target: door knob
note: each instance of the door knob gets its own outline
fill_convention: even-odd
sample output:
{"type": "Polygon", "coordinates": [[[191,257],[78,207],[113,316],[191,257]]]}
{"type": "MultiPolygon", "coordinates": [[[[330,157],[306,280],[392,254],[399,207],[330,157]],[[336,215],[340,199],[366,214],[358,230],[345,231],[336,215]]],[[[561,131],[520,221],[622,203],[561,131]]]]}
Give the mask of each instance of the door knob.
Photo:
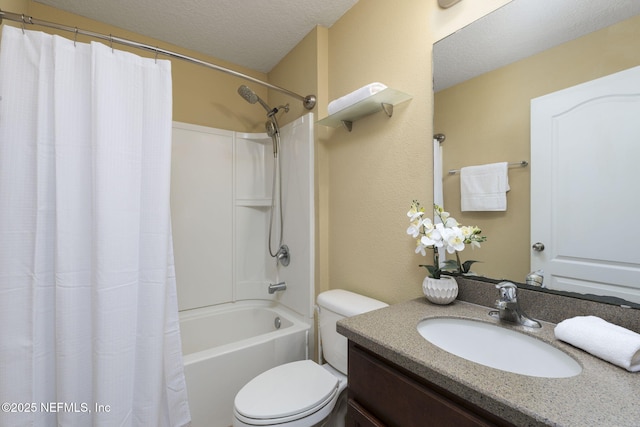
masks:
{"type": "Polygon", "coordinates": [[[545,248],[544,244],[542,242],[538,242],[534,244],[533,243],[532,248],[535,252],[536,251],[540,252],[544,250],[545,248]]]}

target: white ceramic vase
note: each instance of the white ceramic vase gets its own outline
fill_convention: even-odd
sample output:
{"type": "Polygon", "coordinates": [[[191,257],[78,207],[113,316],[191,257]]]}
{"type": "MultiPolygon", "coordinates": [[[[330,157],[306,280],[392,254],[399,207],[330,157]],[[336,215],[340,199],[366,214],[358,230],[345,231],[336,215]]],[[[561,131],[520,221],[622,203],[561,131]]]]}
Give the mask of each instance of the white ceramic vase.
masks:
{"type": "Polygon", "coordinates": [[[422,288],[423,286],[423,292],[429,301],[436,304],[446,305],[454,301],[458,294],[458,286],[454,277],[446,276],[442,276],[439,280],[428,276],[423,281],[422,288]]]}

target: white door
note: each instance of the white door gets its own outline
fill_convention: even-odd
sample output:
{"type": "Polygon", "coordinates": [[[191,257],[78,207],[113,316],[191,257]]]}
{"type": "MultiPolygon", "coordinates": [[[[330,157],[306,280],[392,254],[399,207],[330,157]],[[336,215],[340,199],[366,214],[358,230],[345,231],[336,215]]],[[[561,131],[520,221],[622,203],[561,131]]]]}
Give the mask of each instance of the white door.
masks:
{"type": "Polygon", "coordinates": [[[612,295],[640,304],[640,67],[637,67],[531,100],[531,261],[532,269],[543,269],[545,285],[549,288],[601,295],[612,295]]]}

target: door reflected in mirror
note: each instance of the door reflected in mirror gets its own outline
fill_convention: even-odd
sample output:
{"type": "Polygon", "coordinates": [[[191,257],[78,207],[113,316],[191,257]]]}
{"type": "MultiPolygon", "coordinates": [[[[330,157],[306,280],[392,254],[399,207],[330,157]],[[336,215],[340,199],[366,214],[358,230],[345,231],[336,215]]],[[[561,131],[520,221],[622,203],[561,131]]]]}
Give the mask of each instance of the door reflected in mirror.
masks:
{"type": "MultiPolygon", "coordinates": [[[[532,269],[530,259],[535,241],[531,241],[531,172],[536,166],[509,169],[509,191],[507,197],[507,210],[503,212],[460,212],[460,175],[446,172],[461,167],[506,161],[517,162],[530,159],[530,102],[535,98],[640,65],[640,2],[616,1],[616,7],[612,7],[611,0],[591,1],[588,6],[580,0],[515,0],[434,45],[434,79],[435,89],[434,132],[446,134],[446,141],[442,143],[444,204],[446,210],[460,222],[478,224],[487,238],[480,249],[469,249],[460,254],[462,259],[481,260],[472,268],[478,275],[524,283],[527,275],[532,269]],[[521,27],[525,33],[533,33],[519,18],[524,18],[538,26],[538,35],[553,46],[545,48],[536,40],[519,40],[516,30],[521,27]],[[516,46],[515,60],[489,57],[507,52],[508,47],[496,46],[496,40],[507,40],[516,46]],[[605,27],[595,29],[583,26],[582,22],[599,23],[605,27]],[[583,35],[567,35],[567,29],[579,28],[583,35]],[[462,69],[481,61],[480,71],[462,69]],[[588,13],[575,23],[577,9],[588,13]],[[548,18],[539,15],[550,10],[555,15],[548,18]],[[500,24],[506,24],[507,35],[501,33],[500,24]],[[551,39],[557,36],[561,43],[555,45],[551,39]],[[491,30],[482,30],[481,26],[489,26],[491,30]],[[463,77],[455,77],[458,70],[463,77]]],[[[609,211],[598,194],[590,194],[586,187],[584,197],[591,200],[593,208],[602,211],[601,222],[585,232],[593,234],[593,242],[614,257],[616,248],[607,246],[605,232],[609,211]]],[[[636,179],[621,178],[618,186],[610,191],[625,192],[630,197],[640,197],[632,187],[639,177],[636,169],[636,179]]],[[[619,173],[617,166],[603,159],[601,168],[611,168],[612,173],[619,173]]],[[[593,294],[621,296],[606,290],[593,290],[593,294]]],[[[630,231],[629,237],[640,242],[640,232],[630,231]]],[[[635,300],[633,294],[625,299],[640,303],[640,289],[635,300]]],[[[602,143],[613,144],[616,137],[611,136],[602,143]]],[[[549,210],[549,206],[535,206],[535,209],[549,210]]],[[[633,256],[640,261],[640,248],[633,256]]],[[[630,228],[640,229],[634,224],[627,224],[630,228]]]]}

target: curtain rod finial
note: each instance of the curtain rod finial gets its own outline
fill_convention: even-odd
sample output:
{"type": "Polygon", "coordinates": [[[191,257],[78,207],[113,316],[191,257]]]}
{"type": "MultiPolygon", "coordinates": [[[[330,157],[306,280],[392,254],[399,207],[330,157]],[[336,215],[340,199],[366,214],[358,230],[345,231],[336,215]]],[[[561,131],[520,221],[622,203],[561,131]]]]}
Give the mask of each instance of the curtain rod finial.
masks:
{"type": "Polygon", "coordinates": [[[312,110],[315,106],[317,102],[316,96],[314,95],[308,95],[304,98],[303,103],[304,107],[308,110],[312,110]]]}

